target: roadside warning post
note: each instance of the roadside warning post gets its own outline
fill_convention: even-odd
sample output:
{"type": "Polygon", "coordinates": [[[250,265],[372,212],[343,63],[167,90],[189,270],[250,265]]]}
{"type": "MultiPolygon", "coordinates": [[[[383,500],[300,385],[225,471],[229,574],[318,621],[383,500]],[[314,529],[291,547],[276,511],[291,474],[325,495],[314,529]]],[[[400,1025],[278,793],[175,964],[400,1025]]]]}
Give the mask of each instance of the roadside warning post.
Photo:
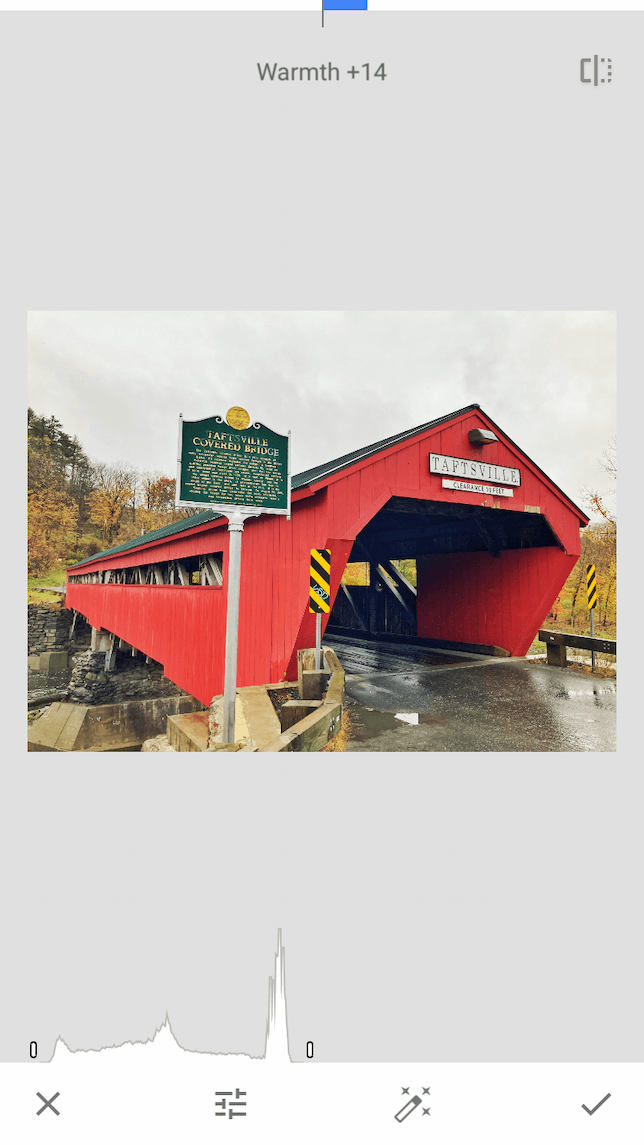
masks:
{"type": "Polygon", "coordinates": [[[235,743],[235,721],[242,533],[246,519],[265,513],[284,515],[291,519],[290,433],[281,436],[258,422],[252,423],[246,410],[239,406],[232,406],[225,417],[217,416],[191,421],[179,417],[176,506],[210,509],[228,518],[229,545],[228,554],[225,664],[222,742],[227,745],[235,743]]]}
{"type": "Polygon", "coordinates": [[[321,614],[330,612],[330,566],[331,554],[329,549],[311,549],[310,566],[309,613],[316,613],[316,635],[315,666],[318,672],[321,668],[321,614]]]}
{"type": "MultiPolygon", "coordinates": [[[[597,604],[596,581],[596,570],[592,563],[587,566],[587,580],[588,608],[590,611],[590,621],[591,637],[594,637],[594,610],[597,604]]],[[[591,670],[594,674],[595,668],[595,651],[591,650],[591,659],[592,665],[591,670]]]]}

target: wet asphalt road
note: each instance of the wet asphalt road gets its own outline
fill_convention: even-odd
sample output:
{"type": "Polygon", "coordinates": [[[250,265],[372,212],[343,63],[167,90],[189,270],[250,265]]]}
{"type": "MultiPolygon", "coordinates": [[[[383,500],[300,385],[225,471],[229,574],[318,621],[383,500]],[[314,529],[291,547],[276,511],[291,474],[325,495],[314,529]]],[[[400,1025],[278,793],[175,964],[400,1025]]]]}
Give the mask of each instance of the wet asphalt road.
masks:
{"type": "Polygon", "coordinates": [[[346,673],[345,686],[354,728],[346,750],[359,751],[607,752],[616,752],[616,682],[522,660],[490,658],[457,652],[445,652],[331,637],[327,641],[339,657],[346,673]]]}

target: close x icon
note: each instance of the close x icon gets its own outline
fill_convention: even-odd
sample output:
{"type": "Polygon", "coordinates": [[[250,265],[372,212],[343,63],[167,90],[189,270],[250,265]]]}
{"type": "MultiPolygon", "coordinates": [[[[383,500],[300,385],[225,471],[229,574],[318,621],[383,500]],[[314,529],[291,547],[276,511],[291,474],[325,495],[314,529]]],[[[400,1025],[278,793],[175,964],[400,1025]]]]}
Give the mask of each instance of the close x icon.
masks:
{"type": "Polygon", "coordinates": [[[597,55],[580,59],[580,79],[582,83],[592,84],[597,87],[599,84],[612,83],[612,61],[610,58],[598,57],[597,55]]]}
{"type": "Polygon", "coordinates": [[[37,1097],[44,1103],[41,1108],[37,1110],[37,1115],[39,1116],[48,1108],[58,1117],[60,1113],[52,1103],[61,1095],[58,1091],[51,1098],[47,1099],[39,1092],[37,1092],[37,1097]]]}

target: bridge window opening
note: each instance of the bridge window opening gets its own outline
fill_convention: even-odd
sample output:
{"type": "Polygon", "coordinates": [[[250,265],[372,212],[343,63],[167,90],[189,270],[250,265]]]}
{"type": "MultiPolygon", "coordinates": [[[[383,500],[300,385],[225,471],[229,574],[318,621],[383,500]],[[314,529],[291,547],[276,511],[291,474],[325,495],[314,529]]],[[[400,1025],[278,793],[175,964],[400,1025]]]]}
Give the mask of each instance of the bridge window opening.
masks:
{"type": "MultiPolygon", "coordinates": [[[[370,561],[348,562],[342,577],[342,583],[346,585],[369,586],[370,582],[370,561]]],[[[417,582],[417,572],[415,558],[401,560],[391,560],[393,565],[411,585],[415,587],[417,582]]]]}
{"type": "Polygon", "coordinates": [[[196,555],[175,560],[124,568],[109,569],[69,576],[70,583],[97,583],[127,585],[154,585],[221,586],[223,582],[223,552],[196,555]]]}
{"type": "Polygon", "coordinates": [[[369,585],[369,562],[352,562],[346,564],[342,579],[342,584],[347,585],[365,586],[369,585]]]}

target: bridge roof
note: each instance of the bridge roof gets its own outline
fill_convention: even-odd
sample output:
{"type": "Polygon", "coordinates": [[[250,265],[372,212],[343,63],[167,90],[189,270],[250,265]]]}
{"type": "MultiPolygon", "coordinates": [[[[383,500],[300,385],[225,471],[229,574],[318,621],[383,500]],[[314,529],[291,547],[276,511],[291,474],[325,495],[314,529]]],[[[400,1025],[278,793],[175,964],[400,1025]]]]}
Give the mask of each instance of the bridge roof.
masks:
{"type": "Polygon", "coordinates": [[[366,459],[379,452],[428,430],[450,421],[468,412],[482,409],[477,402],[468,406],[398,434],[386,438],[292,477],[292,490],[315,484],[358,462],[366,459]]]}
{"type": "Polygon", "coordinates": [[[108,556],[127,551],[156,541],[165,539],[201,525],[209,523],[222,517],[222,515],[211,510],[205,510],[183,520],[176,521],[159,529],[148,532],[120,544],[94,554],[69,567],[74,569],[88,563],[94,562],[108,556]]]}
{"type": "MultiPolygon", "coordinates": [[[[499,430],[507,442],[521,453],[579,515],[581,520],[587,523],[589,518],[504,432],[482,409],[478,402],[467,406],[349,453],[291,477],[291,488],[293,492],[317,485],[355,464],[435,427],[475,410],[481,411],[490,425],[499,430]]],[[[88,557],[69,568],[74,569],[106,557],[171,537],[198,526],[225,519],[224,515],[209,509],[132,539],[88,557]]]]}

